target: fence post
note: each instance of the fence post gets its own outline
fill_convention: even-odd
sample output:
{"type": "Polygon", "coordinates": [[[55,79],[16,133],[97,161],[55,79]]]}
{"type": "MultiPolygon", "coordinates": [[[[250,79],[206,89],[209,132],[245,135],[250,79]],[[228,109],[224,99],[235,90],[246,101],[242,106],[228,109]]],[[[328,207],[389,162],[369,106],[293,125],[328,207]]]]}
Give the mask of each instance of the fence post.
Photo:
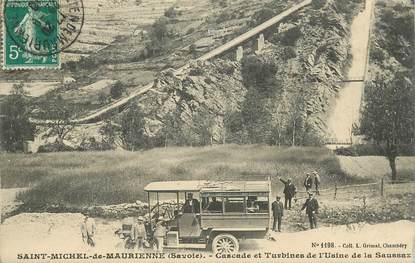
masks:
{"type": "Polygon", "coordinates": [[[334,199],[336,199],[337,193],[337,183],[335,183],[335,190],[334,195],[334,199]]]}
{"type": "Polygon", "coordinates": [[[381,181],[381,195],[383,198],[384,194],[384,178],[382,178],[381,181]]]}

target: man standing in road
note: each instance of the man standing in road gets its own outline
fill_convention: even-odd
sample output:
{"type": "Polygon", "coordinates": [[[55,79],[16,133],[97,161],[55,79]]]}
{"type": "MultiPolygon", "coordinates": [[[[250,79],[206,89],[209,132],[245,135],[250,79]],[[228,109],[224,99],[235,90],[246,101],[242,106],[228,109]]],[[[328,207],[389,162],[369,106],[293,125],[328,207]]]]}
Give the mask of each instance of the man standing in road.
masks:
{"type": "Polygon", "coordinates": [[[144,223],[144,218],[141,216],[139,216],[136,223],[133,225],[132,234],[132,239],[136,244],[136,248],[137,246],[138,250],[142,250],[144,247],[144,242],[146,239],[146,231],[144,223]]]}
{"type": "Polygon", "coordinates": [[[280,177],[277,178],[284,184],[284,188],[283,192],[285,197],[284,204],[284,208],[287,209],[291,209],[292,199],[293,198],[295,197],[296,192],[296,188],[293,183],[292,185],[291,178],[288,178],[286,181],[284,180],[280,177]],[[288,203],[288,208],[287,206],[288,203]]]}
{"type": "Polygon", "coordinates": [[[94,247],[95,245],[94,236],[96,232],[96,226],[95,221],[93,218],[89,217],[89,214],[88,213],[84,213],[84,217],[85,216],[83,221],[81,224],[81,232],[83,241],[89,245],[89,246],[94,247]]]}
{"type": "Polygon", "coordinates": [[[320,177],[317,171],[313,171],[314,179],[316,194],[319,195],[320,179],[320,177]]]}
{"type": "Polygon", "coordinates": [[[316,228],[317,228],[317,221],[316,214],[318,214],[318,210],[319,206],[318,202],[314,197],[313,193],[309,193],[309,197],[304,204],[301,210],[307,209],[306,210],[306,214],[308,215],[310,226],[311,229],[316,228]]]}
{"type": "Polygon", "coordinates": [[[161,216],[160,216],[156,224],[153,235],[154,237],[156,246],[154,247],[156,252],[163,252],[164,244],[164,239],[167,232],[167,228],[165,225],[165,219],[161,216]]]}
{"type": "Polygon", "coordinates": [[[282,202],[280,200],[280,196],[277,196],[275,201],[272,203],[273,221],[273,230],[275,233],[276,229],[276,225],[278,225],[278,232],[281,232],[281,223],[283,215],[283,210],[284,210],[282,202]]]}
{"type": "Polygon", "coordinates": [[[311,189],[313,185],[313,179],[310,174],[311,173],[308,173],[307,172],[306,177],[304,181],[304,186],[306,190],[306,192],[309,192],[311,189]]]}

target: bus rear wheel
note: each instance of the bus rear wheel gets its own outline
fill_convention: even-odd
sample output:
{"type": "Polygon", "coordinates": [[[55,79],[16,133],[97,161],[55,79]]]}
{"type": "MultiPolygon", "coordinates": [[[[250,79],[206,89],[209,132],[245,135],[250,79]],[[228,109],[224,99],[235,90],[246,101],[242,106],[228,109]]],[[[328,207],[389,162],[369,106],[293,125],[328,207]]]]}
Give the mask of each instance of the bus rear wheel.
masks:
{"type": "Polygon", "coordinates": [[[219,234],[213,239],[212,244],[212,250],[214,254],[230,254],[237,253],[239,250],[239,243],[238,241],[233,235],[229,234],[219,234]]]}

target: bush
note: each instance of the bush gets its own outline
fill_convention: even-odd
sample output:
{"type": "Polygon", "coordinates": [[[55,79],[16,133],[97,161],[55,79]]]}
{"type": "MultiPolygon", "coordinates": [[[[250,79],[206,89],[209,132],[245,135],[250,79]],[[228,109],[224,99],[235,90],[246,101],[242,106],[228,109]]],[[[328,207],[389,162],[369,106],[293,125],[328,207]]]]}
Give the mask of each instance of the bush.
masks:
{"type": "Polygon", "coordinates": [[[60,143],[49,143],[51,144],[46,144],[39,147],[38,151],[39,153],[58,152],[66,152],[75,151],[76,149],[70,146],[60,143]]]}
{"type": "Polygon", "coordinates": [[[169,18],[176,18],[179,14],[180,16],[180,12],[177,11],[175,7],[171,7],[165,11],[164,16],[168,17],[169,18]]]}
{"type": "Polygon", "coordinates": [[[299,27],[297,26],[291,28],[277,36],[277,39],[281,44],[289,46],[294,46],[296,42],[302,35],[302,33],[299,27]]]}
{"type": "Polygon", "coordinates": [[[79,147],[76,148],[76,150],[81,151],[102,151],[109,150],[113,149],[113,145],[110,144],[105,142],[98,142],[94,137],[90,137],[86,139],[83,139],[79,147]]]}
{"type": "Polygon", "coordinates": [[[231,14],[227,13],[229,12],[223,11],[225,12],[220,13],[216,20],[216,23],[221,23],[227,21],[231,19],[231,14]]]}
{"type": "Polygon", "coordinates": [[[127,111],[122,115],[121,124],[121,139],[124,146],[127,150],[133,151],[145,149],[152,148],[151,141],[146,133],[146,127],[145,118],[144,114],[140,108],[135,104],[131,104],[127,111]]]}
{"type": "Polygon", "coordinates": [[[254,14],[250,23],[250,25],[251,27],[259,25],[275,16],[276,14],[274,10],[269,8],[265,8],[258,11],[254,14]]]}
{"type": "Polygon", "coordinates": [[[334,151],[336,155],[349,156],[357,156],[357,154],[354,150],[353,147],[340,147],[334,150],[334,151]]]}
{"type": "Polygon", "coordinates": [[[190,76],[200,76],[204,74],[204,70],[202,68],[198,67],[191,69],[189,73],[190,76]]]}
{"type": "Polygon", "coordinates": [[[272,62],[263,61],[259,58],[255,56],[247,56],[242,59],[242,73],[243,81],[245,86],[259,89],[266,90],[275,86],[275,75],[277,71],[277,66],[272,62]]]}
{"type": "Polygon", "coordinates": [[[294,58],[297,56],[296,52],[294,48],[290,46],[286,47],[284,47],[282,51],[283,60],[284,59],[286,60],[294,58]]]}
{"type": "Polygon", "coordinates": [[[205,78],[204,81],[208,84],[214,84],[214,82],[209,78],[205,78]]]}
{"type": "Polygon", "coordinates": [[[110,96],[104,92],[102,91],[100,91],[98,95],[98,102],[102,105],[106,104],[110,99],[110,96]]]}
{"type": "Polygon", "coordinates": [[[319,9],[323,7],[324,7],[327,2],[327,0],[312,0],[312,7],[315,9],[319,9]]]}
{"type": "Polygon", "coordinates": [[[376,63],[381,63],[385,60],[386,56],[385,51],[384,53],[383,49],[377,47],[373,47],[371,50],[370,55],[370,59],[376,63]]]}
{"type": "Polygon", "coordinates": [[[235,68],[233,66],[229,65],[223,65],[223,66],[218,68],[218,71],[222,74],[229,75],[233,75],[235,71],[235,68]]]}
{"type": "Polygon", "coordinates": [[[356,11],[356,9],[357,5],[362,3],[364,1],[362,0],[345,1],[343,0],[336,0],[335,2],[335,6],[338,13],[343,13],[347,21],[351,21],[356,11]]]}
{"type": "Polygon", "coordinates": [[[186,33],[186,35],[187,35],[191,34],[195,32],[195,29],[196,28],[192,27],[188,29],[186,33]]]}
{"type": "Polygon", "coordinates": [[[121,97],[124,91],[124,88],[119,80],[112,85],[110,90],[110,94],[113,99],[117,99],[121,97]]]}

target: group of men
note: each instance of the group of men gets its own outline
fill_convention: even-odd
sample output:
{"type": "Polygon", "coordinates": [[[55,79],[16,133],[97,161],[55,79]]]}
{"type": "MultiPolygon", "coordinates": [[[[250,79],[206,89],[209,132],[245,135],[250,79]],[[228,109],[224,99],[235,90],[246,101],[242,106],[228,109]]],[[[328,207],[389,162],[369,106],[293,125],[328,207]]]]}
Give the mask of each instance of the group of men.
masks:
{"type": "MultiPolygon", "coordinates": [[[[128,243],[128,248],[142,250],[147,238],[147,234],[144,217],[140,216],[133,221],[132,224],[126,224],[129,228],[126,233],[128,233],[126,243],[128,243]]],[[[96,225],[94,219],[90,217],[89,213],[84,213],[84,218],[80,225],[82,237],[83,240],[88,246],[93,247],[96,245],[95,237],[96,231],[96,225]]],[[[156,252],[162,252],[163,250],[164,237],[165,237],[167,231],[166,224],[165,226],[166,221],[163,217],[159,217],[156,221],[153,235],[155,244],[154,248],[156,252]]],[[[124,223],[122,227],[114,233],[122,235],[124,230],[124,223]]]]}
{"type": "MultiPolygon", "coordinates": [[[[284,192],[284,206],[281,201],[281,197],[277,196],[275,201],[272,203],[273,223],[273,231],[281,232],[281,227],[282,219],[284,215],[284,209],[290,210],[292,206],[292,199],[295,198],[297,192],[296,187],[292,182],[290,177],[286,181],[280,177],[277,178],[284,184],[283,194],[284,192]]],[[[319,174],[315,171],[311,172],[312,173],[307,173],[304,181],[304,185],[305,189],[308,194],[308,197],[302,207],[301,211],[305,209],[308,216],[311,229],[317,228],[317,219],[316,214],[318,214],[319,205],[317,200],[311,191],[314,181],[315,187],[315,191],[318,196],[319,194],[320,178],[319,174]]]]}

